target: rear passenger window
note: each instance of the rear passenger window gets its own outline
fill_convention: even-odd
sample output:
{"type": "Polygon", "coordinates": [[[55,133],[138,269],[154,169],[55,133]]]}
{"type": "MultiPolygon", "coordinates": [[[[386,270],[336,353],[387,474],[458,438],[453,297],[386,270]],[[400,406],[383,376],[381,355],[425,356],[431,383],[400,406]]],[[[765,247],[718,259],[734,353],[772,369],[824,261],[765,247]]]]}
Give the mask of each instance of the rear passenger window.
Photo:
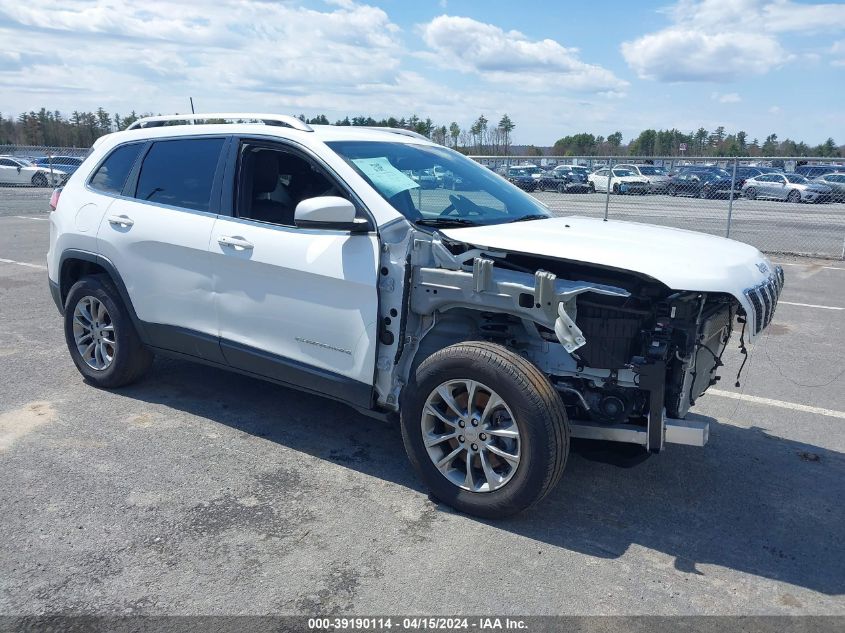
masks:
{"type": "Polygon", "coordinates": [[[122,190],[127,177],[144,145],[142,142],[117,147],[99,167],[90,181],[90,186],[97,190],[118,195],[122,190]]]}
{"type": "Polygon", "coordinates": [[[221,137],[213,139],[184,139],[155,142],[145,158],[141,168],[135,197],[142,200],[202,211],[208,211],[217,163],[224,141],[221,137]]]}

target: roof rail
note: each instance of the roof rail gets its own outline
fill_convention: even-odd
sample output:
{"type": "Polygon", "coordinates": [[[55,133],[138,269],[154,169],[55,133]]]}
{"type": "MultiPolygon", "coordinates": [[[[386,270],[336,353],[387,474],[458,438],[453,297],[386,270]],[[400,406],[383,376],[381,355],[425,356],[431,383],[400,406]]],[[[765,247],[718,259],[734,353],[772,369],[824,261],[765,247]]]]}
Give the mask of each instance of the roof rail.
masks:
{"type": "Polygon", "coordinates": [[[414,131],[401,128],[381,126],[360,126],[366,129],[387,132],[427,141],[431,141],[431,139],[421,134],[414,131]]]}
{"type": "Polygon", "coordinates": [[[215,120],[259,122],[268,125],[283,126],[306,132],[313,132],[313,128],[297,117],[289,115],[254,113],[200,113],[196,114],[186,114],[151,116],[138,119],[125,129],[129,130],[150,127],[158,127],[172,121],[182,121],[192,125],[199,121],[215,120]]]}

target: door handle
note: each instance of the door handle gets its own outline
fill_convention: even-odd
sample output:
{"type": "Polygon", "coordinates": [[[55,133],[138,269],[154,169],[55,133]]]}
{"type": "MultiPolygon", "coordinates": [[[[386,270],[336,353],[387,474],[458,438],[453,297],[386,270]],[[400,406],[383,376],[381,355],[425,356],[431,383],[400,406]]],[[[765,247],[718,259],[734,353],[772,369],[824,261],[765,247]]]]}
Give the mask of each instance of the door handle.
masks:
{"type": "Polygon", "coordinates": [[[111,224],[116,226],[129,227],[134,226],[134,221],[126,215],[113,215],[107,217],[107,221],[111,224]]]}
{"type": "Polygon", "coordinates": [[[238,249],[250,250],[254,248],[253,244],[243,238],[236,236],[220,236],[217,240],[221,246],[227,246],[238,249]]]}

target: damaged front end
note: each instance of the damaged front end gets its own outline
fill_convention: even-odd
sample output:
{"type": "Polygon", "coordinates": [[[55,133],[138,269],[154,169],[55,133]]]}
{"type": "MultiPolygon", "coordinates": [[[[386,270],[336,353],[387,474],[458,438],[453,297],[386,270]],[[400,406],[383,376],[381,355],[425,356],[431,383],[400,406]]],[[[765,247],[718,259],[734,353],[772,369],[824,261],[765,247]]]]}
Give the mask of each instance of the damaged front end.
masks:
{"type": "MultiPolygon", "coordinates": [[[[420,361],[441,348],[466,340],[489,340],[513,350],[532,361],[548,376],[566,404],[573,436],[638,444],[658,453],[667,442],[702,446],[707,442],[707,423],[682,420],[697,398],[719,379],[716,374],[735,322],[744,323],[748,310],[736,297],[728,293],[673,290],[646,274],[595,265],[476,247],[427,233],[400,222],[382,230],[379,345],[375,384],[379,406],[397,412],[402,391],[420,361]]],[[[783,283],[782,272],[773,272],[773,284],[763,286],[766,307],[761,321],[769,322],[783,283]]],[[[756,334],[757,314],[749,319],[756,334]]]]}

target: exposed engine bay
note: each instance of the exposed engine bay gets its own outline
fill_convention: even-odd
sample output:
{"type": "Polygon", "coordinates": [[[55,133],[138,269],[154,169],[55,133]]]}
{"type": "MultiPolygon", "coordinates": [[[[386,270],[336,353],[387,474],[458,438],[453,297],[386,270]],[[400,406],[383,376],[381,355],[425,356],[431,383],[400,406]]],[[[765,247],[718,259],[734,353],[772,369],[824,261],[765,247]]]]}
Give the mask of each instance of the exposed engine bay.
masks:
{"type": "MultiPolygon", "coordinates": [[[[483,249],[400,224],[382,233],[379,348],[377,355],[376,388],[379,405],[396,411],[402,390],[418,363],[436,350],[464,340],[488,340],[519,352],[546,373],[562,397],[571,420],[587,420],[597,427],[616,427],[634,432],[640,427],[639,441],[656,453],[664,441],[662,425],[649,424],[649,419],[683,418],[708,387],[717,382],[721,359],[736,323],[745,337],[745,309],[732,294],[673,290],[653,278],[635,272],[540,256],[483,249]]],[[[775,290],[779,294],[783,276],[779,273],[775,290]]]]}

